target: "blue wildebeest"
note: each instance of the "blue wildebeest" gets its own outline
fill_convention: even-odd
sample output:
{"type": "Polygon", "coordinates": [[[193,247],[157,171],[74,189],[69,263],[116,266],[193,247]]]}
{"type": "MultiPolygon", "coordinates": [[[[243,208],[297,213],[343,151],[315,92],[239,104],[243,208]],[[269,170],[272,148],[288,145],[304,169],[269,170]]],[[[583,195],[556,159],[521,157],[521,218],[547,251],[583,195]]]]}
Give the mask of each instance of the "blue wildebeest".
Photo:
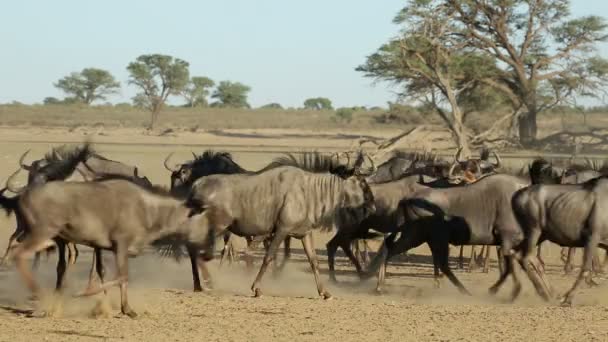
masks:
{"type": "MultiPolygon", "coordinates": [[[[335,174],[342,178],[352,177],[356,168],[360,167],[364,159],[363,153],[359,153],[353,167],[349,166],[350,158],[346,164],[341,164],[338,158],[316,152],[303,152],[298,155],[288,154],[277,158],[268,165],[260,170],[255,172],[244,169],[234,161],[229,153],[223,152],[205,151],[201,156],[195,155],[192,161],[173,166],[169,164],[170,154],[165,160],[164,164],[166,169],[171,171],[171,190],[179,194],[185,194],[189,192],[194,182],[203,177],[215,174],[257,174],[281,166],[294,166],[310,172],[320,173],[319,172],[335,174]]],[[[244,253],[248,269],[252,267],[251,249],[259,242],[269,238],[264,236],[245,236],[247,243],[247,248],[244,253]]],[[[229,249],[231,235],[230,230],[226,230],[224,234],[224,247],[221,253],[221,263],[229,249]]],[[[284,241],[285,245],[285,252],[283,262],[280,267],[282,269],[290,255],[290,237],[286,237],[284,241]]],[[[194,273],[195,282],[194,287],[196,292],[202,288],[196,281],[194,273]]],[[[208,275],[203,270],[203,276],[207,282],[211,281],[208,275]]]]}
{"type": "Polygon", "coordinates": [[[88,288],[82,295],[92,295],[106,290],[112,286],[119,286],[121,294],[121,313],[135,318],[136,314],[129,306],[127,296],[128,268],[128,257],[139,254],[145,246],[164,239],[184,241],[198,251],[202,249],[203,253],[196,256],[200,263],[213,258],[214,235],[207,223],[208,217],[206,213],[199,214],[200,208],[192,209],[185,200],[178,198],[161,188],[138,185],[130,178],[116,176],[89,182],[51,182],[26,189],[18,198],[8,199],[4,197],[0,203],[6,211],[15,211],[22,219],[23,228],[26,232],[22,242],[11,251],[17,268],[29,289],[35,294],[39,293],[39,288],[25,262],[25,257],[41,249],[48,240],[67,241],[90,246],[98,250],[105,249],[114,252],[117,266],[117,278],[111,281],[103,282],[103,274],[101,285],[95,289],[88,288]]]}
{"type": "Polygon", "coordinates": [[[213,175],[199,179],[193,185],[190,197],[193,206],[200,206],[208,215],[209,223],[214,231],[222,231],[226,229],[239,236],[272,236],[261,267],[251,288],[255,296],[261,296],[260,282],[268,266],[273,260],[280,243],[289,236],[301,239],[313,272],[319,295],[326,299],[331,298],[331,294],[324,288],[319,276],[318,263],[313,244],[312,231],[316,229],[339,226],[347,221],[358,222],[374,211],[374,197],[364,177],[356,175],[345,179],[329,173],[314,173],[290,166],[281,166],[260,173],[252,174],[213,175]]]}
{"type": "MultiPolygon", "coordinates": [[[[570,163],[563,168],[554,166],[553,163],[543,158],[535,158],[529,167],[529,171],[532,184],[579,184],[584,183],[590,180],[606,174],[606,167],[587,159],[584,164],[574,163],[570,159],[570,163]]],[[[573,269],[573,259],[576,249],[574,248],[563,247],[561,251],[561,259],[564,263],[564,273],[569,274],[573,269]]],[[[593,270],[596,272],[601,272],[601,267],[598,256],[594,256],[593,261],[593,270]]],[[[541,253],[540,245],[537,250],[539,258],[541,253]]]]}
{"type": "MultiPolygon", "coordinates": [[[[52,181],[65,181],[76,182],[91,181],[102,177],[115,176],[122,176],[130,178],[135,182],[145,186],[151,186],[152,184],[147,177],[139,175],[138,168],[108,159],[95,152],[88,142],[82,145],[71,146],[65,145],[54,148],[41,159],[33,161],[30,165],[24,162],[29,150],[22,155],[19,161],[20,168],[7,180],[7,186],[11,192],[21,193],[26,187],[17,188],[12,184],[14,178],[21,169],[28,171],[27,187],[34,187],[52,181]]],[[[73,265],[76,261],[78,254],[78,250],[74,244],[70,242],[66,244],[61,244],[58,249],[58,272],[65,273],[66,265],[64,258],[66,252],[61,250],[64,246],[68,246],[69,258],[68,265],[73,265]]],[[[16,231],[11,237],[3,261],[4,261],[12,244],[16,239],[21,238],[23,233],[18,224],[16,231]]],[[[92,265],[89,280],[89,288],[95,279],[95,267],[99,253],[95,251],[93,255],[92,265]]],[[[39,253],[37,253],[33,264],[37,264],[39,257],[39,253]]],[[[57,290],[60,290],[61,285],[59,281],[62,277],[58,277],[57,290]]]]}
{"type": "Polygon", "coordinates": [[[407,198],[416,192],[427,187],[444,188],[463,185],[465,181],[462,176],[455,175],[454,171],[457,165],[455,163],[451,165],[432,154],[426,153],[400,153],[401,158],[395,156],[379,166],[378,171],[383,170],[380,176],[373,174],[367,178],[375,199],[376,211],[358,224],[338,226],[336,234],[327,244],[329,274],[331,281],[336,281],[335,274],[335,256],[338,246],[342,248],[346,255],[354,265],[360,277],[363,276],[362,267],[352,251],[350,245],[356,239],[363,239],[367,237],[371,228],[383,234],[395,232],[403,222],[403,216],[398,209],[400,201],[407,198]],[[406,164],[401,165],[398,173],[396,168],[390,168],[391,163],[399,165],[407,158],[413,162],[408,164],[410,168],[402,169],[406,164]],[[395,177],[394,180],[387,177],[395,177]]]}
{"type": "MultiPolygon", "coordinates": [[[[400,237],[394,241],[395,235],[385,238],[386,249],[377,255],[369,270],[379,268],[378,290],[384,279],[383,270],[387,261],[393,256],[425,243],[431,248],[436,278],[440,269],[462,293],[469,294],[465,288],[451,271],[448,264],[449,244],[458,245],[500,245],[503,251],[509,251],[522,241],[523,235],[511,209],[511,197],[518,190],[530,184],[526,179],[503,174],[487,175],[476,182],[463,187],[456,187],[444,189],[423,189],[400,203],[400,207],[406,220],[400,228],[400,237]]],[[[498,281],[490,290],[494,294],[510,273],[515,260],[510,253],[502,253],[505,266],[498,281]]],[[[513,273],[514,284],[513,297],[517,295],[521,288],[519,281],[513,273]]]]}
{"type": "MultiPolygon", "coordinates": [[[[571,288],[562,299],[563,304],[570,305],[575,291],[584,278],[591,285],[595,284],[591,278],[592,260],[598,246],[608,251],[608,179],[599,177],[581,184],[569,185],[557,185],[537,184],[519,191],[513,198],[512,203],[513,209],[525,235],[526,241],[523,248],[524,266],[539,242],[547,240],[566,247],[584,247],[583,264],[579,275],[571,288]]],[[[544,297],[548,299],[552,292],[543,278],[541,282],[535,281],[536,290],[544,297]]]]}

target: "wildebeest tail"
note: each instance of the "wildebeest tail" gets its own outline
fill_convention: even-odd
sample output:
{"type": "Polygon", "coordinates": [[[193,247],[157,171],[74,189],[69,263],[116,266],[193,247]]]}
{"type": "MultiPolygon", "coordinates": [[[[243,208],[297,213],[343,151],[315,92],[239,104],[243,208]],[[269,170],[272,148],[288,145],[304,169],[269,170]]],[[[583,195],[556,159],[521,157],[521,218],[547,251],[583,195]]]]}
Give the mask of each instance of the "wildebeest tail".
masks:
{"type": "Polygon", "coordinates": [[[155,241],[152,245],[158,254],[163,258],[172,258],[176,260],[174,261],[180,262],[187,254],[184,250],[184,240],[180,239],[171,236],[155,241]]]}
{"type": "Polygon", "coordinates": [[[18,200],[18,196],[12,197],[12,198],[4,196],[4,192],[8,189],[6,187],[0,190],[0,207],[2,207],[5,211],[7,215],[7,216],[16,211],[17,209],[18,200]]]}

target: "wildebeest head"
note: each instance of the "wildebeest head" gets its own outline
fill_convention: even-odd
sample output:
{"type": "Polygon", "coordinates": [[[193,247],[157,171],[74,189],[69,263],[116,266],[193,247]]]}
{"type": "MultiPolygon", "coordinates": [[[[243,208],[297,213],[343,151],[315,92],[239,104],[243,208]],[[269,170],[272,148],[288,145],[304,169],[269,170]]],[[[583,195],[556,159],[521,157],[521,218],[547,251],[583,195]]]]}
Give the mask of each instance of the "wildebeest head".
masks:
{"type": "Polygon", "coordinates": [[[552,163],[543,158],[539,157],[534,160],[528,167],[530,178],[532,184],[560,184],[562,179],[563,173],[560,169],[553,166],[552,163]]]}
{"type": "Polygon", "coordinates": [[[342,206],[347,209],[363,209],[366,216],[374,212],[375,212],[375,202],[373,193],[365,178],[357,172],[356,174],[346,179],[344,185],[342,196],[342,206]]]}
{"type": "Polygon", "coordinates": [[[454,172],[462,175],[465,180],[470,183],[475,181],[484,175],[492,173],[501,167],[501,160],[497,153],[493,151],[493,154],[496,160],[496,164],[489,161],[490,153],[489,149],[485,148],[481,150],[479,158],[469,158],[462,160],[460,157],[462,151],[462,147],[459,147],[454,156],[454,161],[457,165],[456,169],[454,172]]]}
{"type": "Polygon", "coordinates": [[[232,158],[229,152],[215,152],[207,149],[203,154],[198,156],[193,153],[194,159],[185,163],[174,166],[169,166],[169,161],[173,153],[168,155],[164,162],[165,168],[171,172],[171,189],[174,190],[186,189],[194,183],[198,179],[202,177],[214,174],[231,174],[245,172],[232,158]]]}
{"type": "Polygon", "coordinates": [[[376,171],[367,178],[370,183],[384,183],[400,179],[409,175],[420,174],[438,178],[443,177],[447,177],[450,165],[447,161],[441,159],[436,155],[432,153],[427,153],[395,151],[392,157],[377,167],[376,171]]]}
{"type": "Polygon", "coordinates": [[[19,163],[20,167],[7,181],[7,186],[11,192],[19,193],[23,191],[25,187],[18,189],[12,185],[14,179],[21,169],[28,171],[28,180],[27,185],[30,186],[40,185],[50,181],[63,180],[70,176],[75,170],[78,164],[85,161],[94,153],[88,141],[84,145],[71,148],[62,147],[58,149],[54,147],[51,152],[47,153],[43,159],[37,160],[28,165],[24,161],[30,150],[26,151],[20,158],[19,163]]]}

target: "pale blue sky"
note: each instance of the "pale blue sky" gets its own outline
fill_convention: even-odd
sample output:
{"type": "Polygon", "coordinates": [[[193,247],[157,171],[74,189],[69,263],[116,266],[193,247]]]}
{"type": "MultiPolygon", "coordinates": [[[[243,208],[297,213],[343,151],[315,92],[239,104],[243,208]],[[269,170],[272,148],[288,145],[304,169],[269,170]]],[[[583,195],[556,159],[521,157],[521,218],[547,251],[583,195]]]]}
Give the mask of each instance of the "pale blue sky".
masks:
{"type": "MultiPolygon", "coordinates": [[[[300,106],[307,97],[327,96],[338,106],[363,105],[383,105],[394,97],[389,88],[382,84],[374,86],[353,69],[391,36],[395,35],[399,28],[391,23],[393,16],[406,2],[402,0],[319,0],[297,1],[273,0],[198,0],[161,1],[155,0],[116,0],[96,1],[74,0],[19,0],[4,2],[0,14],[0,104],[15,100],[27,103],[41,102],[45,96],[64,97],[52,84],[68,73],[90,67],[108,69],[123,84],[121,94],[110,98],[112,102],[127,102],[137,90],[127,84],[126,65],[141,54],[160,53],[172,55],[190,62],[191,74],[207,76],[215,80],[239,81],[252,87],[250,103],[254,106],[276,101],[285,106],[300,106]]],[[[608,15],[608,0],[574,0],[572,8],[574,15],[608,15]]],[[[606,46],[601,51],[606,56],[606,46]]]]}

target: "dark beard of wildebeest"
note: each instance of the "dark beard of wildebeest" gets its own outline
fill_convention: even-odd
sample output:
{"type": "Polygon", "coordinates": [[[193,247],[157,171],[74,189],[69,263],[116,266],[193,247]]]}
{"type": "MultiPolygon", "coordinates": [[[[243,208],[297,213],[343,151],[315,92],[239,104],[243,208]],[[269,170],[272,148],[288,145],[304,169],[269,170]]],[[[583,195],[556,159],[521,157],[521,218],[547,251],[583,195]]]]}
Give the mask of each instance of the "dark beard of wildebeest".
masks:
{"type": "MultiPolygon", "coordinates": [[[[80,146],[62,146],[54,148],[41,159],[33,161],[29,166],[23,162],[29,151],[25,152],[19,160],[20,168],[7,180],[7,186],[12,192],[19,193],[25,188],[17,189],[11,185],[12,180],[22,168],[28,172],[28,180],[27,187],[34,187],[52,181],[90,181],[102,177],[114,175],[129,177],[135,182],[144,186],[152,186],[148,178],[139,176],[137,167],[130,166],[119,162],[110,160],[96,153],[88,142],[80,146]]],[[[63,284],[58,280],[65,278],[59,274],[66,272],[67,268],[65,260],[65,247],[68,247],[69,257],[68,265],[73,265],[76,261],[78,254],[78,250],[74,244],[56,239],[58,250],[57,280],[56,290],[60,291],[63,284]]],[[[103,273],[102,269],[96,270],[97,267],[101,267],[101,260],[98,264],[96,256],[101,253],[94,251],[91,270],[89,277],[89,287],[91,287],[98,273],[103,273]]],[[[4,261],[13,242],[22,240],[24,231],[19,227],[20,218],[16,217],[18,224],[15,232],[9,240],[9,245],[2,261],[4,261]]],[[[34,265],[35,267],[39,259],[39,252],[35,254],[34,265]]]]}
{"type": "MultiPolygon", "coordinates": [[[[523,234],[513,214],[511,207],[511,197],[518,190],[530,184],[526,179],[504,174],[496,174],[487,176],[468,186],[443,189],[425,189],[400,202],[399,209],[405,217],[405,223],[399,227],[399,238],[394,241],[395,233],[385,239],[386,250],[378,254],[370,267],[371,271],[384,267],[391,257],[427,243],[431,249],[436,278],[440,269],[462,293],[470,294],[449,268],[448,260],[449,254],[449,245],[500,245],[503,251],[509,251],[519,245],[523,239],[523,234]]],[[[510,253],[501,253],[505,266],[498,281],[490,289],[490,293],[496,293],[497,289],[506,279],[514,265],[515,259],[510,253]]],[[[513,298],[519,293],[521,286],[514,272],[513,274],[514,285],[513,298]]],[[[379,277],[379,288],[384,280],[379,277]]]]}
{"type": "Polygon", "coordinates": [[[373,194],[363,176],[356,175],[345,179],[329,173],[313,173],[291,166],[281,166],[259,173],[251,174],[211,175],[200,179],[194,183],[189,198],[193,206],[202,208],[207,215],[212,231],[221,231],[228,229],[238,236],[272,236],[259,271],[251,288],[255,296],[261,296],[260,282],[267,268],[274,258],[279,246],[284,239],[289,236],[301,239],[313,272],[319,295],[326,299],[331,298],[331,294],[325,288],[321,281],[312,236],[313,230],[340,226],[347,223],[353,224],[362,220],[375,210],[373,194]]]}
{"type": "Polygon", "coordinates": [[[365,219],[360,224],[338,226],[336,234],[327,244],[329,272],[330,279],[335,282],[335,257],[338,247],[342,248],[346,255],[355,266],[357,272],[360,277],[364,276],[360,262],[355,257],[351,249],[351,243],[356,239],[363,239],[375,236],[370,233],[370,229],[386,234],[394,232],[403,222],[403,217],[398,209],[400,201],[410,196],[416,192],[427,187],[444,188],[464,185],[466,180],[453,174],[456,164],[449,165],[447,161],[442,160],[433,154],[425,153],[410,153],[400,152],[378,167],[381,176],[374,174],[368,177],[367,180],[385,180],[389,177],[396,177],[382,184],[370,183],[370,187],[375,199],[376,211],[365,219]],[[435,179],[424,181],[426,177],[439,177],[435,179]],[[407,164],[402,164],[404,160],[412,161],[407,164]],[[391,169],[391,165],[401,165],[391,169]]]}
{"type": "Polygon", "coordinates": [[[155,187],[143,187],[127,177],[114,176],[89,182],[50,182],[36,187],[28,188],[16,199],[8,200],[4,198],[0,202],[7,211],[16,210],[17,214],[22,216],[24,228],[27,232],[22,242],[11,251],[16,266],[28,287],[35,295],[39,293],[39,288],[25,262],[28,255],[39,250],[47,240],[56,238],[90,246],[98,250],[102,249],[111,250],[115,256],[117,268],[117,278],[111,281],[104,282],[102,277],[100,286],[95,289],[88,289],[80,295],[92,295],[102,292],[113,286],[119,286],[121,294],[121,313],[135,318],[136,314],[129,306],[127,296],[128,268],[128,257],[137,255],[147,246],[151,244],[165,245],[167,241],[184,241],[203,253],[196,256],[198,264],[213,259],[215,233],[209,229],[207,212],[200,213],[200,208],[191,208],[185,200],[177,198],[168,191],[155,187]]]}
{"type": "MultiPolygon", "coordinates": [[[[545,240],[567,247],[584,247],[583,262],[580,273],[571,288],[563,297],[562,304],[571,306],[573,295],[583,279],[590,285],[596,285],[591,277],[592,259],[598,246],[608,252],[608,179],[600,177],[588,181],[582,184],[568,185],[559,184],[555,185],[539,184],[531,186],[516,193],[512,200],[513,210],[524,232],[525,240],[523,247],[523,264],[527,267],[531,255],[538,244],[545,240]]],[[[542,275],[539,279],[532,279],[539,294],[546,299],[552,296],[551,289],[542,275]]]]}
{"type": "MultiPolygon", "coordinates": [[[[605,165],[600,165],[587,159],[585,164],[571,163],[564,168],[557,167],[547,160],[539,157],[534,160],[529,167],[530,176],[533,184],[581,184],[607,173],[605,165]]],[[[576,249],[574,248],[563,247],[561,251],[561,259],[564,263],[564,273],[569,274],[573,269],[573,259],[576,249]]],[[[593,258],[593,271],[597,273],[602,273],[602,267],[600,264],[599,259],[596,254],[593,258]]],[[[541,254],[541,246],[539,245],[537,251],[539,259],[541,254]]]]}
{"type": "MultiPolygon", "coordinates": [[[[349,167],[350,158],[347,162],[347,165],[341,164],[337,158],[316,152],[304,152],[297,155],[289,154],[277,158],[267,166],[256,172],[246,170],[236,163],[228,152],[205,151],[201,156],[194,155],[194,160],[174,166],[169,165],[170,154],[165,160],[164,164],[166,169],[171,171],[171,190],[178,194],[185,194],[189,192],[194,182],[203,177],[215,174],[257,174],[281,166],[294,166],[312,172],[328,172],[345,179],[354,175],[355,169],[360,167],[364,160],[364,154],[359,151],[353,167],[349,167]]],[[[248,270],[252,268],[252,258],[249,251],[262,240],[268,242],[271,236],[245,236],[248,245],[245,253],[248,270]]],[[[290,255],[290,237],[288,236],[284,239],[285,247],[283,262],[280,266],[279,271],[283,268],[290,255]]],[[[224,247],[221,254],[220,265],[223,260],[232,235],[229,230],[225,230],[224,237],[224,247]]],[[[193,264],[194,291],[201,291],[202,287],[197,273],[197,267],[193,264]]],[[[209,274],[206,269],[201,269],[207,285],[211,286],[209,274]]],[[[179,252],[171,248],[167,253],[174,253],[179,252]]],[[[193,251],[187,247],[191,260],[193,251]]]]}

